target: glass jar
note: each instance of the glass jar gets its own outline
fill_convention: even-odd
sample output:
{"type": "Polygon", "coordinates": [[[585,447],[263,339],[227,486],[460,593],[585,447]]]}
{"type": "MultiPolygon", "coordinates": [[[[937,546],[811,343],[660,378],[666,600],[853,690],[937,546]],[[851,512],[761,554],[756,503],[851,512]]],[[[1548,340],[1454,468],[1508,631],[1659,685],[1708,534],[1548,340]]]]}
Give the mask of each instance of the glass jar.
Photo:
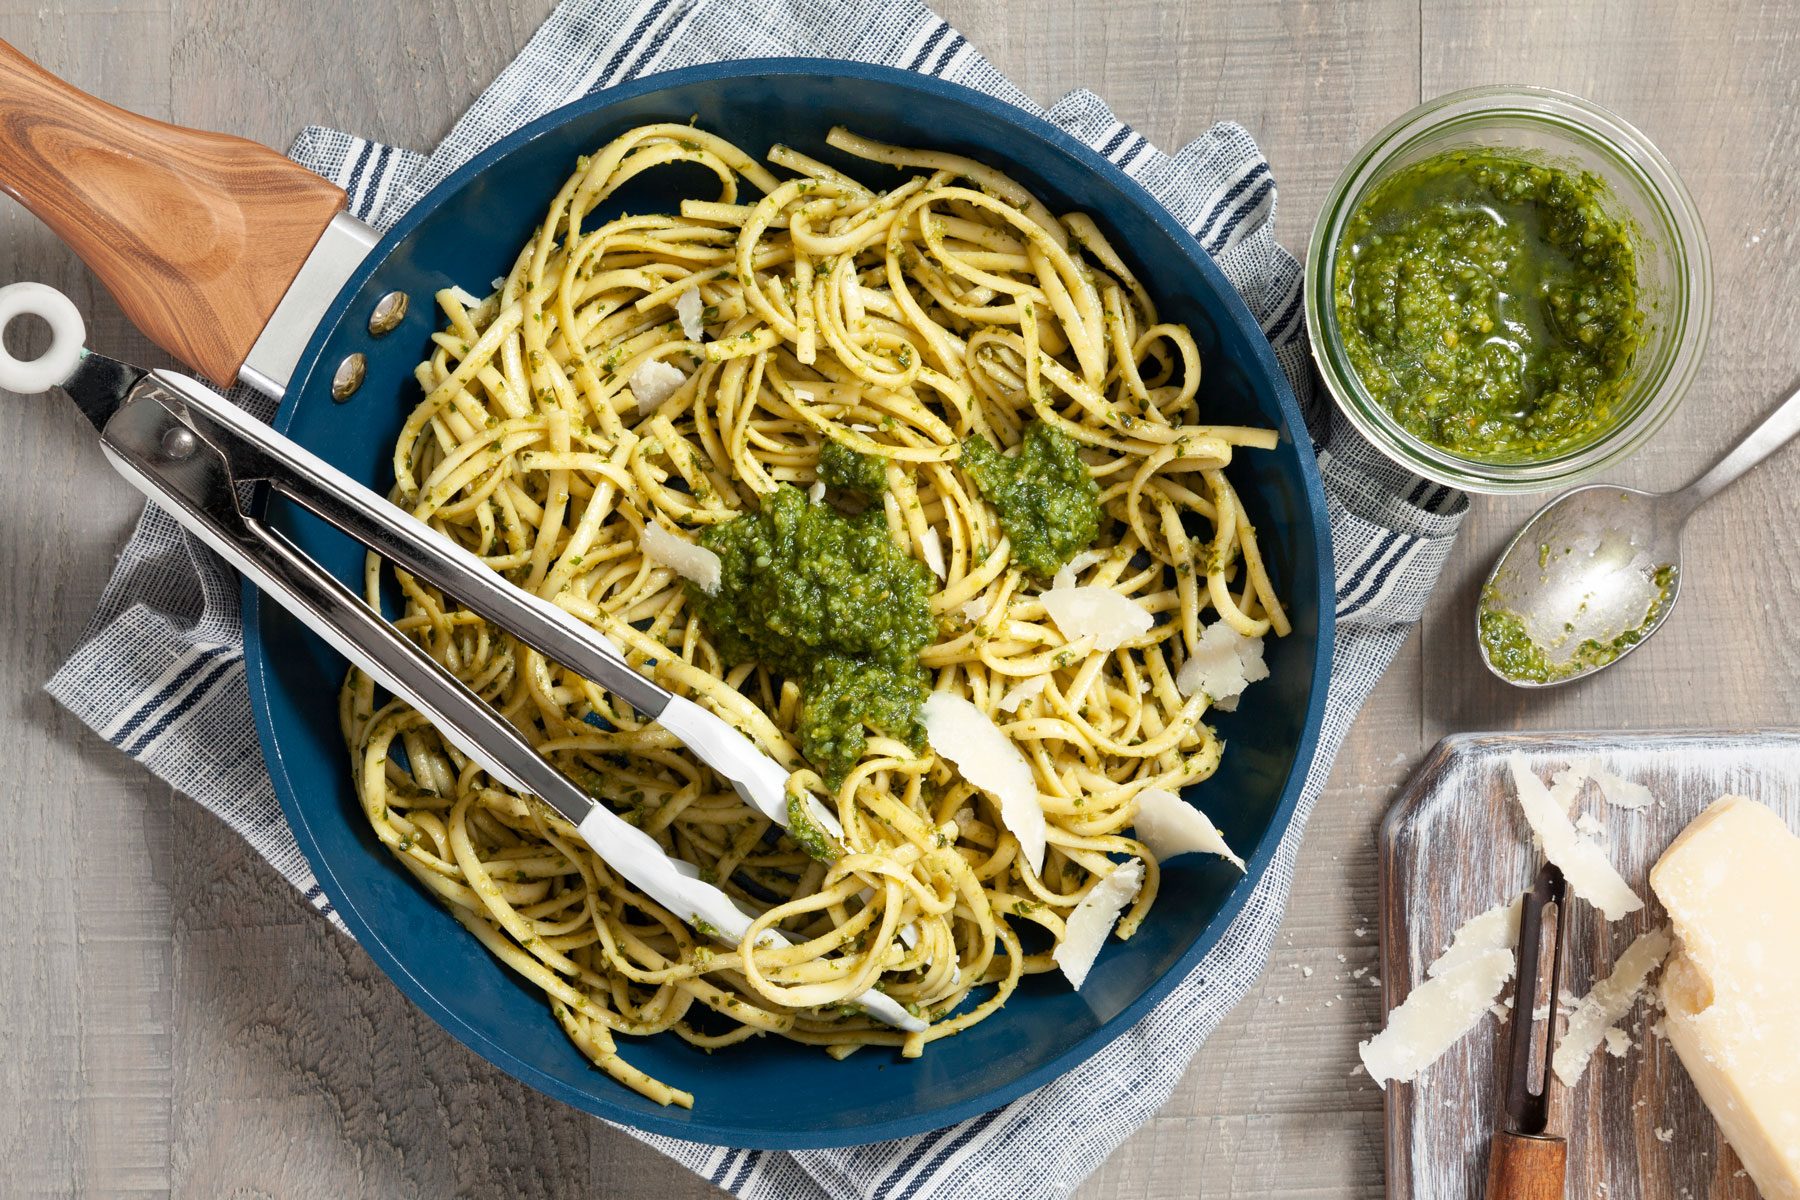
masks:
{"type": "Polygon", "coordinates": [[[1431,480],[1482,493],[1533,492],[1568,486],[1613,466],[1644,444],[1672,414],[1695,377],[1705,348],[1712,311],[1711,264],[1705,233],[1693,200],[1663,155],[1635,128],[1596,104],[1551,89],[1485,86],[1440,96],[1398,118],[1362,148],[1336,180],[1316,224],[1308,250],[1305,306],[1312,352],[1328,392],[1353,425],[1392,460],[1431,480]],[[1588,443],[1534,461],[1489,461],[1433,446],[1402,427],[1365,389],[1343,350],[1333,290],[1345,228],[1360,202],[1380,181],[1425,158],[1457,149],[1514,150],[1533,162],[1595,174],[1611,192],[1606,202],[1632,233],[1644,325],[1629,384],[1606,431],[1588,443]]]}

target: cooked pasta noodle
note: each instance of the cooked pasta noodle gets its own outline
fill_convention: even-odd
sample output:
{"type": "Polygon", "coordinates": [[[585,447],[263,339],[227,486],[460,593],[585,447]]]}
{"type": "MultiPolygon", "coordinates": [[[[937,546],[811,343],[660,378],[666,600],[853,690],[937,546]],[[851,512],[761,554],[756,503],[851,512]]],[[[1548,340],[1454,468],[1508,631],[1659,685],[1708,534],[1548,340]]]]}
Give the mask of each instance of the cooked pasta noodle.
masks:
{"type": "MultiPolygon", "coordinates": [[[[490,780],[415,713],[352,671],[341,713],[367,818],[386,847],[496,956],[543,991],[566,1034],[607,1074],[661,1103],[691,1104],[691,1096],[640,1073],[618,1054],[617,1037],[668,1031],[708,1049],[771,1033],[845,1056],[866,1045],[897,1046],[906,1057],[993,1014],[1027,974],[1056,970],[1050,954],[1076,904],[1124,858],[1143,859],[1147,878],[1114,931],[1130,938],[1157,898],[1157,859],[1130,833],[1139,795],[1206,780],[1220,760],[1205,690],[1180,687],[1181,668],[1219,621],[1244,639],[1287,633],[1289,627],[1226,469],[1239,451],[1274,447],[1273,430],[1204,424],[1196,399],[1203,365],[1189,329],[1160,319],[1151,297],[1089,217],[1058,217],[1007,175],[956,155],[884,146],[836,129],[827,141],[881,187],[779,146],[763,165],[719,137],[684,125],[635,128],[579,163],[498,290],[480,301],[455,287],[437,294],[445,322],[417,375],[424,392],[395,447],[393,501],[472,550],[517,585],[559,604],[614,639],[640,671],[732,721],[837,813],[845,838],[821,860],[744,803],[659,727],[430,588],[399,576],[400,625],[599,798],[760,916],[742,945],[722,945],[626,885],[551,810],[490,780]],[[929,602],[938,635],[919,655],[932,689],[965,698],[993,720],[1029,763],[1047,826],[1042,872],[1031,870],[996,801],[926,746],[874,732],[836,786],[798,750],[802,685],[778,663],[723,661],[687,582],[642,548],[647,522],[685,538],[738,517],[782,484],[812,489],[827,439],[886,461],[880,506],[896,546],[942,571],[929,602]],[[973,434],[1011,451],[1034,420],[1073,438],[1099,491],[1100,535],[1061,583],[1113,590],[1154,619],[1111,650],[1092,634],[1067,638],[1041,599],[1050,582],[1021,568],[996,514],[958,459],[973,434]],[[716,196],[682,202],[679,213],[604,216],[622,185],[647,172],[698,167],[717,179],[716,196]],[[930,1023],[917,1034],[882,1026],[848,1002],[875,985],[930,1023]],[[792,946],[752,949],[759,932],[778,926],[792,946]]],[[[375,605],[396,581],[371,557],[365,587],[375,605]]]]}

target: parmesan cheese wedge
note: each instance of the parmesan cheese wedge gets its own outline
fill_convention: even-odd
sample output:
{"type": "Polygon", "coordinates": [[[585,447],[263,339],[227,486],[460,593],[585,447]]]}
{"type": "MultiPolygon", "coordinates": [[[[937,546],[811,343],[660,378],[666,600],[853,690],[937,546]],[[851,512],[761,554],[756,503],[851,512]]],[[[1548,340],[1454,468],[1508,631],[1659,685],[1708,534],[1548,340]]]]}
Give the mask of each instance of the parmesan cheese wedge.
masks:
{"type": "Polygon", "coordinates": [[[1656,929],[1639,936],[1618,958],[1611,973],[1578,1002],[1555,1049],[1552,1061],[1553,1070],[1565,1086],[1575,1087],[1595,1052],[1639,999],[1649,975],[1663,962],[1672,944],[1667,930],[1656,929]]]}
{"type": "Polygon", "coordinates": [[[1138,896],[1144,877],[1144,867],[1141,860],[1134,858],[1120,865],[1093,886],[1066,919],[1064,933],[1051,956],[1075,989],[1081,988],[1119,915],[1138,896]]]}
{"type": "Polygon", "coordinates": [[[1176,676],[1176,686],[1185,697],[1202,690],[1211,700],[1212,706],[1223,711],[1233,711],[1239,697],[1250,684],[1268,677],[1269,672],[1263,658],[1262,639],[1245,637],[1222,620],[1203,630],[1196,650],[1183,664],[1176,676]]]}
{"type": "Polygon", "coordinates": [[[710,596],[717,593],[721,577],[721,561],[715,552],[670,533],[653,521],[646,521],[640,543],[645,555],[653,561],[669,568],[681,576],[692,581],[710,596]]]}
{"type": "Polygon", "coordinates": [[[675,310],[684,334],[688,340],[698,342],[705,335],[702,320],[704,305],[697,286],[684,290],[676,299],[675,310]]]}
{"type": "Polygon", "coordinates": [[[1800,924],[1800,840],[1771,809],[1743,797],[1727,796],[1713,803],[1677,837],[1650,872],[1651,886],[1669,914],[1678,943],[1660,979],[1664,1033],[1765,1200],[1800,1200],[1800,924]]]}
{"type": "Polygon", "coordinates": [[[1410,1081],[1477,1025],[1483,1016],[1495,1008],[1500,992],[1514,973],[1521,900],[1487,910],[1461,925],[1453,935],[1450,947],[1426,968],[1426,981],[1412,990],[1401,1005],[1389,1013],[1387,1025],[1379,1034],[1359,1045],[1359,1054],[1371,1077],[1383,1088],[1388,1080],[1410,1081]]]}
{"type": "Polygon", "coordinates": [[[1047,839],[1046,823],[1032,770],[1024,756],[987,715],[965,698],[935,691],[922,706],[922,719],[930,748],[953,764],[967,781],[998,799],[1000,820],[1019,842],[1022,856],[1035,874],[1041,874],[1047,839]]]}
{"type": "Polygon", "coordinates": [[[1136,838],[1160,861],[1188,853],[1198,852],[1212,854],[1227,859],[1242,872],[1247,871],[1245,862],[1230,849],[1222,834],[1203,813],[1170,791],[1152,788],[1138,795],[1138,811],[1133,824],[1136,838]]]}
{"type": "Polygon", "coordinates": [[[651,414],[671,395],[686,382],[687,377],[680,369],[659,360],[644,361],[634,372],[628,382],[639,416],[651,414]]]}
{"type": "Polygon", "coordinates": [[[1566,809],[1517,753],[1508,758],[1519,804],[1536,841],[1547,859],[1561,870],[1571,890],[1598,909],[1610,921],[1643,908],[1643,902],[1618,873],[1600,847],[1577,832],[1566,809]]]}
{"type": "Polygon", "coordinates": [[[1041,594],[1040,599],[1061,633],[1070,641],[1091,638],[1095,649],[1105,652],[1115,650],[1126,641],[1148,631],[1154,623],[1152,615],[1141,604],[1107,587],[1079,586],[1068,588],[1054,588],[1041,594]]]}

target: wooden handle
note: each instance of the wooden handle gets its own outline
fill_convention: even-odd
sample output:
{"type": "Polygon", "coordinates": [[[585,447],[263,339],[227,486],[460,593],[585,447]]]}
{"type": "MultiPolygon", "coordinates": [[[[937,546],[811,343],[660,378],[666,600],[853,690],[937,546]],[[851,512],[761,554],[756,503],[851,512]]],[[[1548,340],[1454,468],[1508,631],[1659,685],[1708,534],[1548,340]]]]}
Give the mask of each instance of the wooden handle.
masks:
{"type": "Polygon", "coordinates": [[[266,147],[234,136],[183,129],[123,111],[65,84],[0,40],[0,186],[53,229],[101,279],[143,333],[184,363],[220,384],[229,384],[320,235],[347,200],[341,189],[266,147]]]}
{"type": "Polygon", "coordinates": [[[1565,1200],[1565,1183],[1567,1144],[1564,1138],[1503,1132],[1494,1135],[1490,1156],[1485,1200],[1565,1200]]]}

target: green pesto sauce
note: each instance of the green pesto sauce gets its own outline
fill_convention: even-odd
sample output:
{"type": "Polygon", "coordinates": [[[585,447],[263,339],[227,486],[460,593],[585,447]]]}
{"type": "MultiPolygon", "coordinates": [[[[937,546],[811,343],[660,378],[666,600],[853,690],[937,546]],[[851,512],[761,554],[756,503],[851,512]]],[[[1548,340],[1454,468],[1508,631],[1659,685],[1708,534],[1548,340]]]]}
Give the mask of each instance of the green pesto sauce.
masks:
{"type": "Polygon", "coordinates": [[[1035,420],[1026,428],[1017,455],[1004,456],[978,433],[963,443],[961,463],[987,501],[993,505],[1011,545],[1012,557],[1036,577],[1046,580],[1097,537],[1099,530],[1099,489],[1080,456],[1076,441],[1052,426],[1035,420]]]}
{"type": "Polygon", "coordinates": [[[863,454],[839,442],[827,440],[821,449],[817,471],[818,479],[830,487],[861,493],[873,497],[886,491],[886,459],[879,456],[863,454]]]}
{"type": "Polygon", "coordinates": [[[801,797],[790,793],[787,799],[788,830],[787,837],[817,861],[829,863],[836,859],[837,853],[829,837],[812,820],[801,797]]]}
{"type": "Polygon", "coordinates": [[[1608,187],[1595,175],[1540,165],[1499,150],[1458,150],[1426,158],[1379,183],[1359,205],[1346,228],[1334,279],[1335,305],[1344,350],[1366,391],[1410,433],[1442,449],[1490,461],[1529,461],[1547,458],[1592,442],[1616,424],[1642,336],[1635,251],[1626,224],[1607,214],[1608,187]]]}
{"type": "Polygon", "coordinates": [[[1658,589],[1640,623],[1607,641],[1591,638],[1582,640],[1564,662],[1552,662],[1545,647],[1532,638],[1518,614],[1498,606],[1492,588],[1484,596],[1484,604],[1479,616],[1479,637],[1490,662],[1506,679],[1544,683],[1553,682],[1611,662],[1644,638],[1668,604],[1676,578],[1677,568],[1671,564],[1660,567],[1652,578],[1658,589]]]}
{"type": "Polygon", "coordinates": [[[850,517],[827,505],[812,505],[799,490],[785,484],[763,498],[759,509],[707,529],[699,541],[721,557],[721,584],[711,597],[690,584],[688,596],[727,663],[758,661],[801,684],[802,702],[799,724],[801,750],[833,787],[863,752],[865,725],[917,747],[923,743],[919,714],[927,689],[917,655],[936,633],[928,602],[934,581],[928,571],[895,545],[879,507],[850,517]]]}

